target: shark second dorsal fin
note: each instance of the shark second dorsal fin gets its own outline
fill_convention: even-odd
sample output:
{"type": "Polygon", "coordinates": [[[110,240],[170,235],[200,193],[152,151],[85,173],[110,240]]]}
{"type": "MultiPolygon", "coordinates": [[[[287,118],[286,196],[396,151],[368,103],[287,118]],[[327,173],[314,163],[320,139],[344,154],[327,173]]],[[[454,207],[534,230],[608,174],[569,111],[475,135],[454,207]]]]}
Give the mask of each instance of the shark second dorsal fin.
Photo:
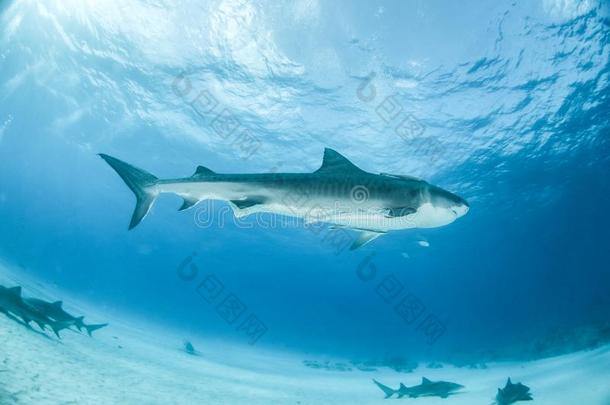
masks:
{"type": "Polygon", "coordinates": [[[196,177],[206,175],[216,174],[215,172],[208,168],[203,166],[198,166],[195,172],[192,177],[196,177]]]}
{"type": "Polygon", "coordinates": [[[431,381],[425,377],[422,377],[422,385],[431,384],[431,381]]]}
{"type": "Polygon", "coordinates": [[[325,148],[324,153],[322,164],[320,168],[316,171],[317,173],[336,172],[363,172],[363,171],[346,158],[334,150],[329,148],[325,148]]]}

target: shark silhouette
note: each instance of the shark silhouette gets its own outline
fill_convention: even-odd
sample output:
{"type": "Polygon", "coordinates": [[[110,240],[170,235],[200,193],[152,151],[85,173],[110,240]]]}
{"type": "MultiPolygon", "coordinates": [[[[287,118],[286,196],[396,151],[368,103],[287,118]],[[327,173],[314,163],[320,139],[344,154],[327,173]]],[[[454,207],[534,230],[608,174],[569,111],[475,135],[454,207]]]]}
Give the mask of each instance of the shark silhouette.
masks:
{"type": "Polygon", "coordinates": [[[419,385],[408,387],[401,383],[398,389],[393,389],[375,380],[372,381],[385,393],[385,398],[389,398],[396,393],[399,398],[406,396],[410,398],[427,397],[435,397],[446,398],[465,387],[459,384],[445,381],[432,381],[422,376],[422,381],[419,385]]]}
{"type": "Polygon", "coordinates": [[[533,398],[529,387],[519,382],[514,385],[509,377],[503,389],[498,388],[498,391],[496,397],[496,405],[509,405],[519,401],[529,401],[533,400],[533,398]]]}
{"type": "Polygon", "coordinates": [[[62,305],[63,305],[62,301],[49,302],[36,298],[25,298],[24,301],[44,314],[48,317],[58,322],[61,322],[73,325],[81,332],[84,328],[89,336],[91,336],[93,332],[108,325],[107,323],[101,324],[84,324],[84,316],[77,317],[70,314],[63,309],[62,305]]]}

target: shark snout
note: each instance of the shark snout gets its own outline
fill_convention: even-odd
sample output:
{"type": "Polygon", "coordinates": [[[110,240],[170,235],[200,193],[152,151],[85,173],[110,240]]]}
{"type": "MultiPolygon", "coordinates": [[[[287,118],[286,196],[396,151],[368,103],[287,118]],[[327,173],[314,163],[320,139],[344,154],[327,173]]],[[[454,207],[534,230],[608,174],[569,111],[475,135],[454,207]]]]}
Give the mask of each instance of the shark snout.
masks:
{"type": "Polygon", "coordinates": [[[463,216],[468,212],[470,207],[466,200],[459,198],[459,201],[454,205],[453,205],[451,209],[458,218],[463,216]]]}

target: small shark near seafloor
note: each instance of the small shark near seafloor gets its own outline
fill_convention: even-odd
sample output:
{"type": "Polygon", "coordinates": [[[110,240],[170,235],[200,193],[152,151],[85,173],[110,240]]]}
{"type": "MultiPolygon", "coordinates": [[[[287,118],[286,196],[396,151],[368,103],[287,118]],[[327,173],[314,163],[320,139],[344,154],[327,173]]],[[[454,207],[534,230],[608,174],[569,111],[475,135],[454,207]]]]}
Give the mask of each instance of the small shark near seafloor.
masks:
{"type": "Polygon", "coordinates": [[[361,232],[350,249],[355,249],[390,231],[412,228],[431,228],[443,226],[451,223],[468,212],[470,206],[464,199],[443,189],[411,176],[386,174],[375,174],[366,172],[332,149],[325,149],[321,167],[312,173],[219,174],[201,165],[192,176],[178,179],[160,179],[145,171],[106,154],[99,154],[118,174],[135,194],[137,201],[128,229],[134,228],[147,214],[157,196],[162,193],[173,193],[183,198],[184,202],[180,210],[188,209],[204,199],[229,201],[237,218],[254,213],[263,212],[302,218],[308,223],[322,222],[361,232]]]}
{"type": "Polygon", "coordinates": [[[455,394],[465,386],[459,384],[445,381],[432,381],[424,377],[423,376],[421,384],[414,386],[408,387],[401,383],[398,389],[393,389],[375,380],[372,381],[384,392],[386,400],[395,394],[397,394],[398,399],[406,396],[410,398],[429,397],[434,397],[447,398],[451,395],[455,394]]]}

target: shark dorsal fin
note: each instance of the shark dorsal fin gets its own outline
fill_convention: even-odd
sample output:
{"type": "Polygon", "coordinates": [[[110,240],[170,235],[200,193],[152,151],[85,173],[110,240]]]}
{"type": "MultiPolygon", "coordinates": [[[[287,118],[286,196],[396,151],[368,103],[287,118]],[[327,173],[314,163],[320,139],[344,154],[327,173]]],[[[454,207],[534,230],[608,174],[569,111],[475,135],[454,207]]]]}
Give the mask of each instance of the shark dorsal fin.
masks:
{"type": "Polygon", "coordinates": [[[506,384],[508,386],[513,385],[510,377],[509,377],[506,384]]]}
{"type": "Polygon", "coordinates": [[[320,168],[316,172],[361,172],[363,171],[346,158],[334,150],[329,148],[325,148],[324,153],[322,164],[320,168]]]}
{"type": "Polygon", "coordinates": [[[53,303],[52,302],[52,306],[57,308],[60,309],[61,309],[63,304],[62,301],[57,301],[53,303]]]}
{"type": "Polygon", "coordinates": [[[422,377],[422,385],[431,384],[431,381],[425,377],[422,377]]]}
{"type": "Polygon", "coordinates": [[[400,389],[406,389],[407,387],[402,383],[400,383],[400,389]]]}
{"type": "Polygon", "coordinates": [[[7,290],[12,294],[16,295],[17,296],[21,296],[22,287],[20,286],[15,286],[17,287],[12,287],[7,290]]]}
{"type": "Polygon", "coordinates": [[[192,177],[195,177],[205,175],[216,174],[212,170],[206,167],[202,166],[198,166],[195,172],[192,177]]]}

